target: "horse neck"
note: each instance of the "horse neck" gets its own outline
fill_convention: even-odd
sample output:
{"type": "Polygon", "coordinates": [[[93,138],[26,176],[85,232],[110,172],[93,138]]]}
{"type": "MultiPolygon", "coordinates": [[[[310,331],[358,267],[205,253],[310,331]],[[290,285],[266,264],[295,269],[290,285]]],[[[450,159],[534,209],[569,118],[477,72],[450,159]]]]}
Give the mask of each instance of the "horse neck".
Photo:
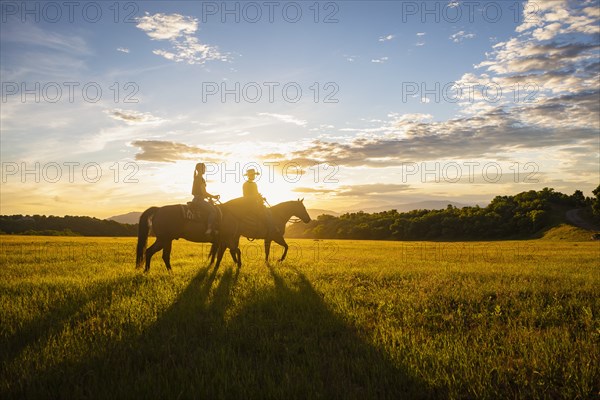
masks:
{"type": "Polygon", "coordinates": [[[292,200],[287,202],[279,203],[271,208],[273,213],[276,218],[283,220],[286,222],[294,215],[294,205],[292,200]]]}

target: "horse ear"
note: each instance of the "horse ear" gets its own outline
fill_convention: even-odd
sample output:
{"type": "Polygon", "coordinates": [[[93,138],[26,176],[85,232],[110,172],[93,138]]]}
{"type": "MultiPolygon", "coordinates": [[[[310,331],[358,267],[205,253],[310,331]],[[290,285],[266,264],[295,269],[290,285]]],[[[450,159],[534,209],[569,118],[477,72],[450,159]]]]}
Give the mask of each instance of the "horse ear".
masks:
{"type": "Polygon", "coordinates": [[[304,198],[303,198],[299,201],[303,203],[304,198]]]}

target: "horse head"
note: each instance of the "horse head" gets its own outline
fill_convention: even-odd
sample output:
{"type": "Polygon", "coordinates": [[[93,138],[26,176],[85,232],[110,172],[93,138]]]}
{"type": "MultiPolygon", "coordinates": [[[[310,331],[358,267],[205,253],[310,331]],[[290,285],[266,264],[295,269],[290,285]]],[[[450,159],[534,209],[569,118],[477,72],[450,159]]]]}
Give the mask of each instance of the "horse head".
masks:
{"type": "Polygon", "coordinates": [[[307,223],[311,221],[311,219],[303,203],[304,198],[300,199],[298,199],[295,203],[294,216],[298,217],[299,218],[305,223],[307,223]]]}

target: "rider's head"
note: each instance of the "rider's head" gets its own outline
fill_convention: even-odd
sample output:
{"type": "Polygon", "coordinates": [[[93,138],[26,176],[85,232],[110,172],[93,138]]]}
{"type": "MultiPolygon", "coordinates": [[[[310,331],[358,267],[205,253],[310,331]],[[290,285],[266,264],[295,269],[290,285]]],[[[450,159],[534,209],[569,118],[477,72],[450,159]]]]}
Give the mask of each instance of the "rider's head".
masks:
{"type": "Polygon", "coordinates": [[[258,172],[253,168],[249,169],[248,169],[246,173],[243,175],[247,177],[249,181],[254,181],[254,180],[258,174],[259,175],[261,174],[258,172]]]}
{"type": "Polygon", "coordinates": [[[206,167],[204,163],[197,163],[195,169],[199,174],[203,175],[205,173],[206,167]]]}

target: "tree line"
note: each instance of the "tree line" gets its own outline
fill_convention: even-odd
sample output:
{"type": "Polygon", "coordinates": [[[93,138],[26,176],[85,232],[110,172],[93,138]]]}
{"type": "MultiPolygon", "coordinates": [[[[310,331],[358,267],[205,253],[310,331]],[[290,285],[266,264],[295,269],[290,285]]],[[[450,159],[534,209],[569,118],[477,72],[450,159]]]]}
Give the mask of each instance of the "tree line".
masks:
{"type": "MultiPolygon", "coordinates": [[[[415,210],[407,212],[399,212],[395,210],[373,213],[356,212],[344,214],[340,216],[322,215],[308,224],[299,223],[291,225],[286,232],[286,236],[302,238],[335,239],[410,240],[465,240],[500,239],[528,237],[549,227],[561,220],[565,210],[571,208],[587,208],[592,219],[600,222],[600,184],[593,192],[594,198],[586,197],[577,189],[571,196],[546,188],[540,191],[526,191],[513,196],[497,196],[485,207],[476,206],[459,208],[450,205],[444,210],[415,210]]],[[[34,235],[75,236],[137,236],[138,224],[123,224],[115,221],[83,216],[67,216],[63,217],[36,215],[31,216],[13,215],[0,217],[0,233],[34,235]]]]}
{"type": "Polygon", "coordinates": [[[595,198],[586,198],[580,190],[576,190],[571,196],[546,188],[540,191],[526,191],[513,196],[497,196],[485,207],[474,206],[459,208],[450,205],[444,210],[416,210],[405,212],[394,210],[372,213],[356,212],[344,214],[338,217],[330,215],[322,215],[308,224],[293,224],[286,233],[292,237],[323,239],[417,240],[469,240],[521,238],[530,237],[562,220],[565,211],[570,208],[591,208],[595,219],[600,220],[600,186],[593,191],[595,198]]]}
{"type": "Polygon", "coordinates": [[[54,216],[35,215],[31,216],[17,215],[0,216],[0,233],[31,235],[64,236],[137,236],[137,224],[124,224],[113,221],[84,216],[66,216],[62,217],[54,216]]]}

